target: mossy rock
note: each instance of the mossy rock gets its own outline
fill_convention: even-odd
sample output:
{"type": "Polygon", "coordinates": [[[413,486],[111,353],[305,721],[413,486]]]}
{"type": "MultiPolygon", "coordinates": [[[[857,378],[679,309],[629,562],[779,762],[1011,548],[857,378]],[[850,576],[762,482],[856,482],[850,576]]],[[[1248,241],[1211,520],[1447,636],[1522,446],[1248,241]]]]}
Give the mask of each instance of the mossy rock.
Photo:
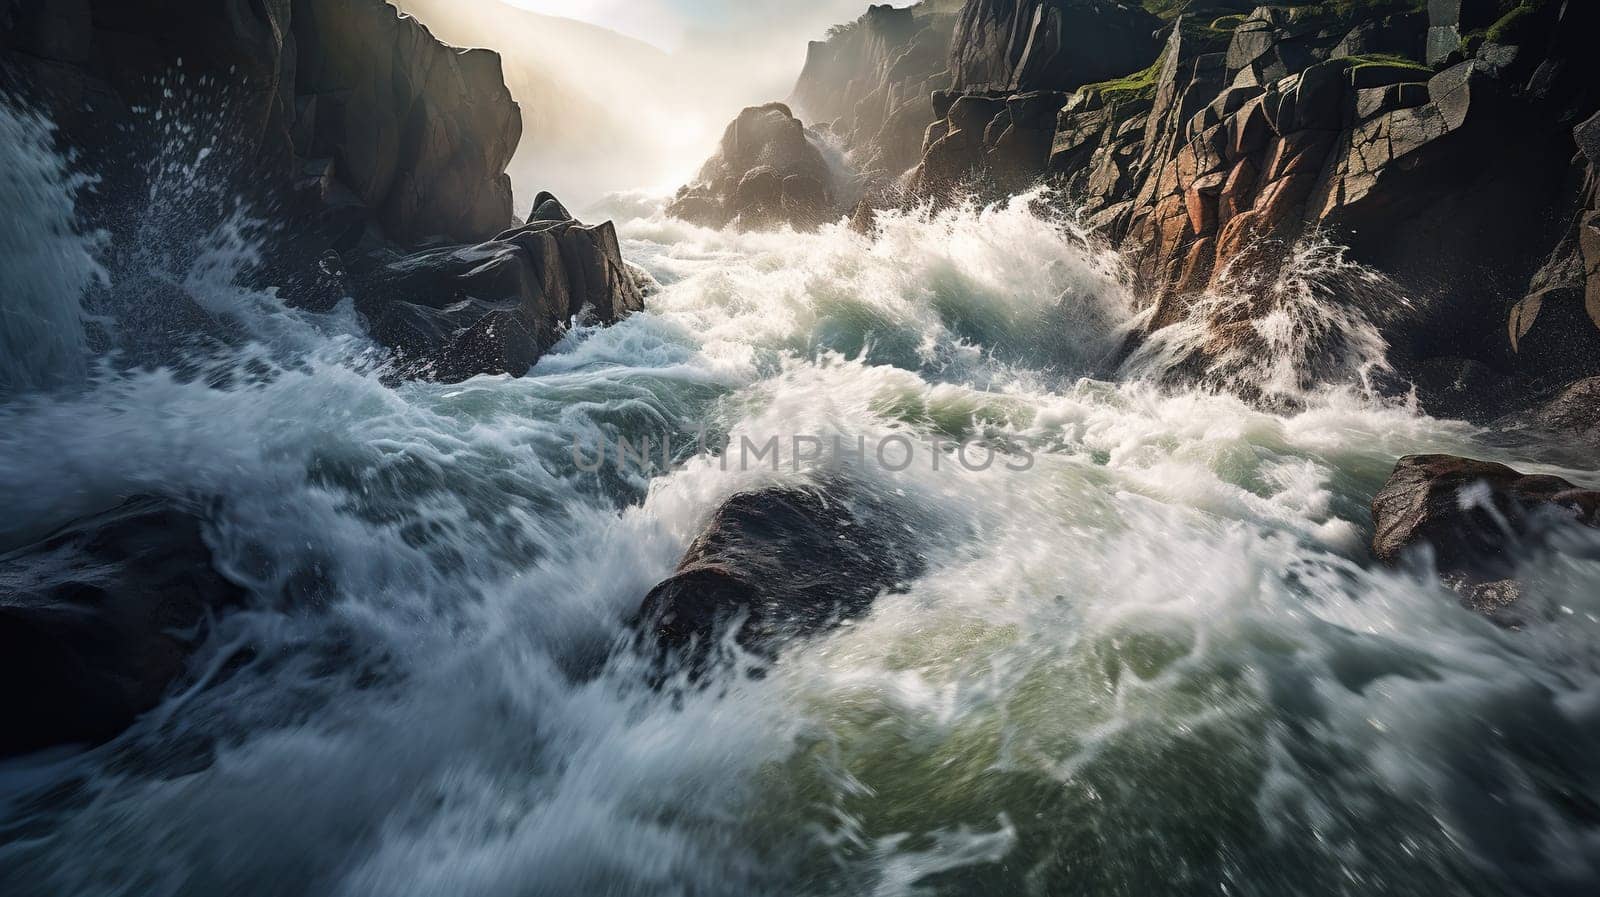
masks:
{"type": "Polygon", "coordinates": [[[1343,58],[1347,59],[1353,70],[1371,66],[1380,66],[1390,68],[1405,68],[1414,69],[1425,78],[1431,75],[1433,70],[1421,62],[1402,56],[1391,54],[1363,54],[1343,58]]]}
{"type": "Polygon", "coordinates": [[[1490,42],[1505,44],[1515,44],[1520,42],[1537,26],[1536,15],[1548,6],[1548,0],[1524,0],[1508,10],[1485,31],[1484,36],[1490,42]]]}
{"type": "Polygon", "coordinates": [[[1166,56],[1164,51],[1151,65],[1142,71],[1118,78],[1082,86],[1078,92],[1086,95],[1097,94],[1105,106],[1114,106],[1137,100],[1151,100],[1155,96],[1158,78],[1165,61],[1166,56]]]}

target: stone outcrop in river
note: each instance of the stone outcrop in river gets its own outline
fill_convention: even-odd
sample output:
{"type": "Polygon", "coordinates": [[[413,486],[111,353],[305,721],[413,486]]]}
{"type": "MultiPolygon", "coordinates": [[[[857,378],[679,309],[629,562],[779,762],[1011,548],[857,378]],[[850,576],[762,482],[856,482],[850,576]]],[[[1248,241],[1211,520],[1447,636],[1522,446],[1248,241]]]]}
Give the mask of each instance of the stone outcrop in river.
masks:
{"type": "Polygon", "coordinates": [[[1556,476],[1528,476],[1501,464],[1443,455],[1402,457],[1390,479],[1373,501],[1374,553],[1387,564],[1397,564],[1423,547],[1431,551],[1433,565],[1444,580],[1461,593],[1464,604],[1504,623],[1518,622],[1512,607],[1522,593],[1515,577],[1568,526],[1600,527],[1600,492],[1583,490],[1556,476]]]}
{"type": "Polygon", "coordinates": [[[814,137],[783,103],[773,103],[744,109],[725,131],[717,152],[703,166],[694,183],[681,188],[667,210],[671,216],[718,229],[731,224],[741,229],[760,229],[785,224],[803,228],[819,226],[834,210],[837,186],[814,137]]]}
{"type": "Polygon", "coordinates": [[[401,351],[403,368],[412,375],[454,381],[480,373],[519,373],[527,370],[559,338],[561,324],[584,315],[608,322],[644,308],[641,282],[623,259],[615,227],[609,222],[590,227],[576,220],[556,198],[545,192],[538,197],[528,222],[477,245],[432,249],[395,258],[377,255],[374,268],[354,280],[361,286],[357,305],[367,317],[377,338],[401,351]]]}
{"type": "Polygon", "coordinates": [[[777,488],[737,494],[720,505],[687,551],[675,574],[649,592],[638,616],[664,660],[678,655],[698,675],[718,658],[720,639],[732,626],[735,643],[758,657],[771,658],[790,639],[820,633],[869,611],[875,598],[917,576],[924,565],[908,526],[894,506],[863,491],[835,485],[824,489],[777,488]]]}
{"type": "MultiPolygon", "coordinates": [[[[379,339],[416,355],[415,329],[391,326],[410,309],[383,307],[379,287],[413,295],[437,285],[436,265],[392,263],[420,246],[437,262],[453,257],[457,275],[467,275],[471,259],[502,259],[471,275],[470,298],[493,306],[517,305],[560,317],[522,321],[537,337],[504,352],[476,351],[437,357],[411,371],[521,372],[575,308],[589,306],[603,323],[640,306],[628,277],[609,276],[622,265],[613,234],[603,228],[562,239],[563,253],[547,253],[535,276],[581,293],[542,304],[527,301],[526,279],[496,277],[513,267],[501,236],[517,225],[507,167],[522,135],[522,117],[504,83],[498,53],[442,45],[421,23],[380,0],[224,0],[216,3],[108,2],[89,0],[47,4],[0,0],[0,67],[22,95],[52,116],[60,138],[105,185],[84,203],[88,226],[120,222],[170,163],[141,141],[178,139],[197,130],[213,164],[222,156],[235,189],[260,212],[283,223],[260,275],[291,303],[324,307],[344,293],[357,293],[379,339]]],[[[445,353],[466,346],[457,317],[427,325],[453,335],[432,340],[445,353]]]]}

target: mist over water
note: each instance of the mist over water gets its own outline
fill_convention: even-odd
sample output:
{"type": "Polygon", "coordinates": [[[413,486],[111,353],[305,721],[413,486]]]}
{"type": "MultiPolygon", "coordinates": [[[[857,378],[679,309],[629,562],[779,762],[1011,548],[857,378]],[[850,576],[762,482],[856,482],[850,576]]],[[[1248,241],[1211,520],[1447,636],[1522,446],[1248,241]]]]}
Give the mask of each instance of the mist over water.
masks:
{"type": "MultiPolygon", "coordinates": [[[[112,293],[144,267],[101,269],[98,238],[75,227],[72,180],[47,148],[45,123],[5,110],[6,199],[40,226],[7,224],[0,424],[0,548],[134,494],[213,502],[206,536],[220,566],[252,593],[248,609],[216,620],[184,683],[126,734],[94,751],[61,750],[0,765],[0,891],[9,894],[1150,894],[1585,894],[1600,880],[1600,566],[1568,555],[1526,571],[1530,625],[1510,633],[1469,612],[1429,573],[1375,569],[1366,559],[1369,501],[1402,453],[1445,450],[1593,483],[1598,475],[1509,457],[1468,425],[1426,417],[1363,380],[1383,354],[1356,319],[1331,321],[1318,278],[1340,264],[1325,248],[1297,255],[1250,364],[1227,356],[1198,381],[1167,376],[1208,325],[1191,319],[1119,367],[1118,351],[1141,309],[1114,253],[1030,195],[995,206],[883,213],[871,239],[840,223],[809,233],[717,233],[665,218],[649,191],[609,198],[628,256],[662,283],[648,310],[607,329],[578,326],[525,377],[394,383],[348,305],[324,316],[284,309],[274,292],[241,287],[242,264],[184,264],[182,276],[139,280],[146,303],[198,303],[223,338],[196,346],[147,344],[140,365],[100,365],[76,342],[77,298],[105,277],[112,293]],[[928,572],[848,628],[791,647],[764,677],[730,676],[712,689],[655,690],[628,644],[628,620],[720,502],[743,489],[815,479],[789,462],[742,467],[695,455],[660,473],[577,470],[570,445],[694,432],[705,425],[730,437],[979,438],[1029,447],[1030,469],[860,465],[848,473],[859,490],[909,507],[928,572]],[[1294,402],[1246,401],[1228,389],[1246,383],[1294,402]],[[24,357],[41,332],[65,341],[24,357]]],[[[213,261],[271,252],[261,233],[211,221],[213,261]]]]}
{"type": "Polygon", "coordinates": [[[793,3],[782,0],[743,0],[739,3],[655,0],[620,3],[517,3],[506,0],[402,0],[395,4],[427,25],[442,40],[460,46],[489,47],[500,53],[508,87],[524,113],[524,138],[510,169],[521,214],[540,191],[551,190],[575,209],[587,208],[614,192],[644,188],[655,194],[669,192],[692,178],[741,108],[787,98],[804,64],[807,39],[821,39],[830,25],[858,17],[865,9],[851,0],[793,3]]]}

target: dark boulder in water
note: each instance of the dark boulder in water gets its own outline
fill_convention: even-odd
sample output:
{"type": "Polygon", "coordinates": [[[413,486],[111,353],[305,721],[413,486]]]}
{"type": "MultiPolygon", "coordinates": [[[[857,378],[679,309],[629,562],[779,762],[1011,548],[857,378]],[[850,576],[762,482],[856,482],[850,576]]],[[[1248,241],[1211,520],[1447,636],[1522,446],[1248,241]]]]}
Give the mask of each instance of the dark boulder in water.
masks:
{"type": "Polygon", "coordinates": [[[609,222],[589,227],[574,219],[552,194],[540,193],[528,224],[505,231],[486,243],[468,246],[450,246],[397,257],[391,252],[356,278],[359,305],[377,340],[400,351],[405,374],[451,381],[479,374],[523,373],[559,338],[560,328],[574,317],[589,312],[598,322],[610,324],[643,307],[643,293],[638,277],[623,259],[615,227],[609,222]]]}
{"type": "Polygon", "coordinates": [[[1600,492],[1584,490],[1559,477],[1525,475],[1505,465],[1445,455],[1404,456],[1371,507],[1375,526],[1374,553],[1387,564],[1397,564],[1424,545],[1432,549],[1434,565],[1443,579],[1462,594],[1465,605],[1503,622],[1516,622],[1505,613],[1521,592],[1514,578],[1523,564],[1549,545],[1551,535],[1569,526],[1600,527],[1600,492]]]}
{"type": "Polygon", "coordinates": [[[705,163],[695,182],[680,189],[667,211],[671,216],[717,229],[732,223],[742,229],[768,228],[786,224],[802,228],[820,226],[834,211],[835,187],[828,165],[805,128],[785,104],[775,103],[747,108],[727,127],[716,154],[705,163]]]}
{"type": "Polygon", "coordinates": [[[59,745],[106,742],[127,728],[141,714],[153,708],[184,670],[188,655],[209,613],[239,604],[246,593],[215,569],[199,517],[190,510],[162,500],[142,498],[72,524],[36,544],[0,555],[0,680],[6,684],[0,702],[0,758],[59,745]]]}
{"type": "Polygon", "coordinates": [[[874,600],[920,574],[925,567],[906,517],[892,505],[856,490],[771,489],[734,495],[718,508],[686,553],[674,576],[655,587],[644,601],[639,615],[662,656],[687,655],[692,670],[702,672],[718,653],[719,638],[735,625],[733,636],[740,648],[770,659],[790,639],[817,634],[869,611],[874,600]]]}

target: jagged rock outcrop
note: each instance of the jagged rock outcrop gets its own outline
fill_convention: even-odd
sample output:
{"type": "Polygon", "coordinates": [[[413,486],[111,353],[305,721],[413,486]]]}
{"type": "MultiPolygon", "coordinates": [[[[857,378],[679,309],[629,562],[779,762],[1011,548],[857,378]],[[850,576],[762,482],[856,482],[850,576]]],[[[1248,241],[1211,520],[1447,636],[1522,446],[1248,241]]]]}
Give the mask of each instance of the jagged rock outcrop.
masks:
{"type": "MultiPolygon", "coordinates": [[[[1371,312],[1399,375],[1417,383],[1427,407],[1486,420],[1531,406],[1534,397],[1600,372],[1600,117],[1600,77],[1588,45],[1600,26],[1597,4],[1442,0],[1422,6],[1410,0],[1255,5],[1247,0],[1201,0],[1162,4],[1164,42],[1140,42],[1125,23],[1153,21],[1125,4],[967,0],[947,64],[952,86],[931,96],[935,119],[920,138],[919,162],[900,191],[870,192],[865,204],[893,205],[969,192],[988,197],[1014,193],[1047,174],[1081,205],[1088,222],[1125,254],[1141,295],[1156,306],[1146,320],[1152,332],[1219,305],[1194,301],[1210,291],[1270,288],[1297,243],[1315,234],[1349,247],[1347,261],[1388,276],[1390,302],[1371,312]],[[1119,57],[1119,70],[1071,68],[1119,57]],[[1067,51],[1067,37],[1094,49],[1067,51]],[[1053,23],[1077,15],[1071,30],[1053,23]]],[[[1230,326],[1248,326],[1253,309],[1235,303],[1230,326]]],[[[863,229],[871,225],[870,207],[852,217],[863,229]]]]}
{"type": "Polygon", "coordinates": [[[367,316],[373,336],[399,351],[401,368],[407,375],[454,382],[481,373],[523,374],[559,338],[562,326],[578,316],[608,324],[643,308],[644,294],[622,256],[615,228],[610,222],[588,227],[574,219],[554,196],[543,192],[526,224],[503,232],[490,241],[470,246],[450,246],[393,258],[379,256],[379,263],[359,279],[357,307],[367,316]]]}
{"type": "Polygon", "coordinates": [[[1145,67],[1161,47],[1156,34],[1162,22],[1136,6],[1100,0],[969,0],[963,8],[950,51],[951,88],[934,94],[935,122],[924,131],[920,162],[909,182],[912,197],[940,199],[955,193],[1008,194],[1024,188],[1046,172],[1057,128],[1056,118],[1073,89],[1145,67]]]}
{"type": "Polygon", "coordinates": [[[459,50],[440,43],[415,19],[400,16],[388,4],[342,0],[295,0],[291,29],[296,47],[293,133],[296,153],[304,158],[333,160],[335,177],[373,211],[387,236],[404,245],[435,237],[457,240],[482,240],[505,228],[513,219],[511,183],[505,172],[522,134],[521,116],[504,83],[500,55],[484,49],[459,50]]]}
{"type": "Polygon", "coordinates": [[[704,164],[694,183],[681,188],[667,210],[669,215],[709,227],[720,228],[732,224],[742,229],[756,229],[788,224],[803,228],[820,226],[835,210],[836,184],[826,161],[803,124],[780,102],[744,109],[725,131],[716,154],[704,164]]]}
{"type": "Polygon", "coordinates": [[[1508,375],[1561,380],[1596,372],[1592,326],[1582,323],[1586,273],[1581,241],[1589,203],[1568,200],[1584,177],[1566,175],[1575,150],[1573,126],[1597,107],[1593,63],[1570,34],[1593,33],[1594,6],[1553,3],[1525,13],[1516,28],[1488,32],[1524,42],[1519,46],[1472,38],[1438,71],[1416,59],[1339,55],[1352,48],[1423,48],[1429,22],[1400,4],[1373,2],[1358,20],[1329,18],[1326,8],[1262,7],[1232,23],[1230,31],[1187,24],[1173,29],[1149,85],[1124,83],[1087,88],[1067,102],[1057,126],[1050,167],[1086,199],[1090,220],[1127,253],[1143,289],[1157,304],[1150,329],[1166,327],[1189,314],[1191,297],[1213,286],[1227,270],[1271,268],[1302,236],[1319,231],[1350,247],[1350,259],[1385,273],[1412,299],[1410,308],[1381,322],[1402,372],[1417,377],[1430,364],[1471,362],[1508,375]],[[1548,268],[1561,289],[1538,291],[1510,323],[1535,337],[1516,356],[1506,338],[1506,311],[1559,237],[1550,210],[1576,205],[1565,246],[1548,268]],[[1527,353],[1534,342],[1571,363],[1562,370],[1527,353]],[[1529,324],[1548,313],[1546,337],[1529,324]]]}
{"type": "Polygon", "coordinates": [[[241,604],[245,592],[215,569],[199,513],[166,500],[140,498],[74,523],[36,544],[0,555],[0,568],[5,570],[5,587],[0,593],[0,709],[0,758],[54,746],[108,741],[157,704],[181,673],[208,617],[241,604]]]}
{"type": "Polygon", "coordinates": [[[871,6],[859,20],[835,29],[828,39],[809,44],[805,66],[791,96],[790,105],[809,121],[826,124],[853,153],[855,165],[862,173],[894,178],[917,163],[923,134],[936,117],[931,100],[933,92],[950,86],[948,56],[960,6],[959,0],[926,0],[913,6],[897,9],[887,4],[871,6]]]}
{"type": "Polygon", "coordinates": [[[1443,579],[1461,593],[1464,604],[1508,624],[1517,622],[1517,615],[1509,610],[1521,594],[1514,577],[1567,526],[1600,527],[1600,492],[1584,490],[1557,476],[1526,476],[1504,465],[1444,455],[1403,457],[1372,505],[1375,532],[1373,550],[1381,561],[1396,565],[1421,548],[1431,549],[1433,564],[1443,579]]]}
{"type": "Polygon", "coordinates": [[[985,192],[1014,193],[1044,174],[1053,142],[1056,116],[1068,97],[1062,92],[1032,91],[1005,95],[939,93],[933,103],[943,116],[926,131],[922,160],[912,174],[910,185],[914,196],[935,198],[980,188],[985,192]]]}
{"type": "Polygon", "coordinates": [[[904,516],[893,504],[864,492],[835,484],[828,488],[774,488],[735,495],[718,508],[686,553],[675,574],[654,588],[642,604],[638,619],[647,632],[647,648],[665,660],[687,660],[693,673],[704,672],[720,652],[719,641],[730,626],[738,626],[732,636],[739,646],[757,656],[771,658],[788,640],[822,632],[869,611],[874,599],[919,575],[924,565],[904,516]]]}
{"type": "Polygon", "coordinates": [[[1160,48],[1156,33],[1163,23],[1136,4],[1111,0],[969,0],[963,8],[951,52],[952,89],[967,93],[985,92],[1070,91],[1080,86],[1127,74],[1144,67],[1160,48]]]}
{"type": "Polygon", "coordinates": [[[520,139],[520,115],[502,81],[498,54],[485,50],[458,50],[435,41],[424,26],[379,0],[272,0],[265,2],[170,3],[151,0],[73,0],[49,4],[10,0],[0,6],[0,62],[28,98],[45,108],[61,130],[64,143],[87,155],[89,169],[114,179],[130,174],[124,157],[134,135],[135,106],[175,112],[165,92],[195,96],[196,125],[217,130],[217,150],[233,156],[243,185],[254,181],[262,201],[278,201],[308,160],[331,159],[331,180],[348,190],[386,237],[407,245],[435,236],[458,240],[485,239],[513,223],[510,182],[503,173],[520,139]]]}

